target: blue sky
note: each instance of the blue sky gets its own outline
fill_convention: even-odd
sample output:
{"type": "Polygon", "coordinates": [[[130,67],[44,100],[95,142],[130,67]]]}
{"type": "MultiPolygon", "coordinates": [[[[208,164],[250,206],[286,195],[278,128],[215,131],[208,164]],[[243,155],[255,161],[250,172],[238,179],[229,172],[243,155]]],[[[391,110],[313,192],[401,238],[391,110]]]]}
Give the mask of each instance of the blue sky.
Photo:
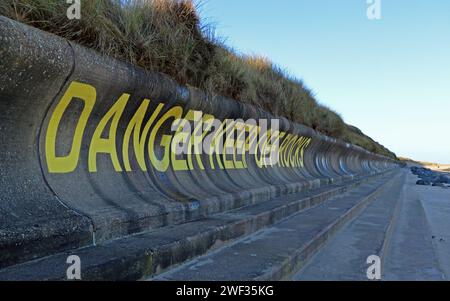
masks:
{"type": "Polygon", "coordinates": [[[450,164],[450,0],[381,0],[381,20],[368,20],[366,14],[368,4],[364,0],[207,0],[201,5],[200,12],[204,22],[214,25],[218,35],[226,39],[226,44],[243,53],[265,55],[298,78],[303,79],[307,86],[313,90],[318,100],[341,114],[347,123],[360,127],[364,132],[401,156],[450,164]]]}

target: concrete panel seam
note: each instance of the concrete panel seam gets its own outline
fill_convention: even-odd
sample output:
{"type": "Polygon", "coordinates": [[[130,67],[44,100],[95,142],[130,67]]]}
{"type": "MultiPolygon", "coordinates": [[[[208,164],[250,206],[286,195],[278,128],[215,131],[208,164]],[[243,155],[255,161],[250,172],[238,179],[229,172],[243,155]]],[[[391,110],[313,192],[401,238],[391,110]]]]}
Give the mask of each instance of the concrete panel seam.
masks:
{"type": "MultiPolygon", "coordinates": [[[[92,229],[92,242],[95,246],[95,231],[94,224],[91,218],[85,214],[71,207],[65,203],[60,198],[49,183],[44,173],[42,160],[40,154],[41,149],[40,142],[41,135],[42,129],[46,118],[44,118],[38,128],[36,135],[37,152],[37,156],[39,163],[40,170],[42,175],[42,179],[48,188],[53,194],[58,202],[65,208],[84,218],[88,219],[92,229]]],[[[71,52],[72,60],[72,66],[65,79],[58,91],[48,106],[45,111],[46,116],[50,110],[52,106],[57,100],[58,95],[62,92],[64,88],[73,74],[75,69],[75,53],[72,45],[69,40],[64,39],[68,46],[71,52]]]]}

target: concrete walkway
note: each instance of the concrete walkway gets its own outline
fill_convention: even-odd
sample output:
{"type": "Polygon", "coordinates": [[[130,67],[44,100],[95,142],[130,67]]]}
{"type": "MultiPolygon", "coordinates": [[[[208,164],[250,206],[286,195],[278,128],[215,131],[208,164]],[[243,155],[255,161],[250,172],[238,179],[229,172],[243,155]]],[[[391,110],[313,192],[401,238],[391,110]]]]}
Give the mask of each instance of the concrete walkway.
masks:
{"type": "Polygon", "coordinates": [[[392,181],[391,185],[386,187],[376,200],[351,222],[334,236],[329,242],[309,263],[293,276],[293,280],[367,280],[366,271],[369,265],[365,262],[369,255],[380,255],[382,262],[382,280],[450,280],[450,189],[437,187],[415,185],[417,178],[406,168],[403,177],[392,181]]]}
{"type": "Polygon", "coordinates": [[[336,235],[303,269],[293,276],[292,280],[322,281],[320,280],[367,280],[366,271],[368,266],[366,263],[367,258],[372,255],[376,255],[382,257],[383,248],[385,243],[389,238],[387,234],[397,206],[399,198],[407,174],[404,170],[401,175],[393,179],[385,188],[382,193],[378,195],[371,205],[340,231],[336,235]]]}
{"type": "MultiPolygon", "coordinates": [[[[443,280],[444,276],[441,270],[435,247],[432,240],[432,236],[427,217],[425,214],[422,200],[433,201],[435,191],[443,192],[445,189],[438,187],[429,187],[419,186],[415,184],[418,178],[409,172],[400,198],[401,208],[393,236],[389,251],[386,256],[384,276],[384,280],[443,280]],[[425,188],[429,192],[421,195],[425,188]],[[426,199],[421,199],[423,195],[426,199]]],[[[450,193],[450,190],[445,190],[446,193],[450,193]]]]}
{"type": "Polygon", "coordinates": [[[386,275],[386,279],[391,280],[449,280],[450,272],[450,246],[449,242],[450,238],[449,234],[450,230],[450,189],[435,187],[414,185],[418,178],[410,173],[404,187],[403,207],[405,208],[400,216],[398,229],[395,234],[395,240],[397,243],[393,245],[388,258],[386,275]]]}
{"type": "Polygon", "coordinates": [[[436,189],[429,187],[417,187],[418,194],[425,212],[425,216],[431,231],[433,244],[441,270],[444,273],[446,280],[450,280],[450,189],[436,189]]]}

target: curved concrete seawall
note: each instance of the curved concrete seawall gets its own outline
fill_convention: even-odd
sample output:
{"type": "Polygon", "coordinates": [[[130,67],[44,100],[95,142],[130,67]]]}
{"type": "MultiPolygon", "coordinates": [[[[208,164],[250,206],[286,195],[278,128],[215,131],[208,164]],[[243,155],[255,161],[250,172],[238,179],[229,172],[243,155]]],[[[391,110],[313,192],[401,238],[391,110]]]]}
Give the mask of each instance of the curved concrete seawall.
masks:
{"type": "Polygon", "coordinates": [[[398,166],[397,161],[368,152],[361,148],[321,135],[309,128],[272,115],[258,108],[218,96],[210,97],[195,89],[181,86],[167,76],[150,72],[104,56],[63,39],[0,16],[0,250],[0,267],[59,251],[78,247],[158,227],[186,222],[220,212],[267,200],[276,196],[388,170],[398,166]],[[200,141],[173,131],[174,122],[191,124],[194,132],[200,133],[200,141]],[[244,122],[249,120],[277,120],[279,127],[273,121],[268,131],[244,122]],[[219,147],[219,138],[231,152],[198,152],[198,148],[208,146],[215,150],[219,147]],[[185,143],[193,153],[173,154],[176,143],[185,143]]]}

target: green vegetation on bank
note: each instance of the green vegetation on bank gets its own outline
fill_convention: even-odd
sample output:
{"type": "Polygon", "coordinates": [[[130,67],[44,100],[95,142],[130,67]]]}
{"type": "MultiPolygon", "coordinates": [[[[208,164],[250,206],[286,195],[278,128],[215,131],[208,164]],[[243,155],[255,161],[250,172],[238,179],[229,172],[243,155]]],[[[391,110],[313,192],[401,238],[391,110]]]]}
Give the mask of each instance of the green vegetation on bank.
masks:
{"type": "Polygon", "coordinates": [[[237,55],[214,36],[212,28],[201,23],[196,7],[191,0],[106,0],[82,1],[82,20],[67,20],[66,13],[69,4],[61,0],[0,0],[0,14],[19,21],[64,37],[105,54],[131,63],[146,69],[168,74],[180,83],[197,87],[209,93],[215,93],[258,106],[276,115],[283,116],[313,128],[322,133],[360,146],[373,152],[395,158],[395,154],[365,135],[355,127],[345,124],[340,115],[317,102],[312,93],[301,81],[291,76],[265,58],[256,56],[237,55]]]}

